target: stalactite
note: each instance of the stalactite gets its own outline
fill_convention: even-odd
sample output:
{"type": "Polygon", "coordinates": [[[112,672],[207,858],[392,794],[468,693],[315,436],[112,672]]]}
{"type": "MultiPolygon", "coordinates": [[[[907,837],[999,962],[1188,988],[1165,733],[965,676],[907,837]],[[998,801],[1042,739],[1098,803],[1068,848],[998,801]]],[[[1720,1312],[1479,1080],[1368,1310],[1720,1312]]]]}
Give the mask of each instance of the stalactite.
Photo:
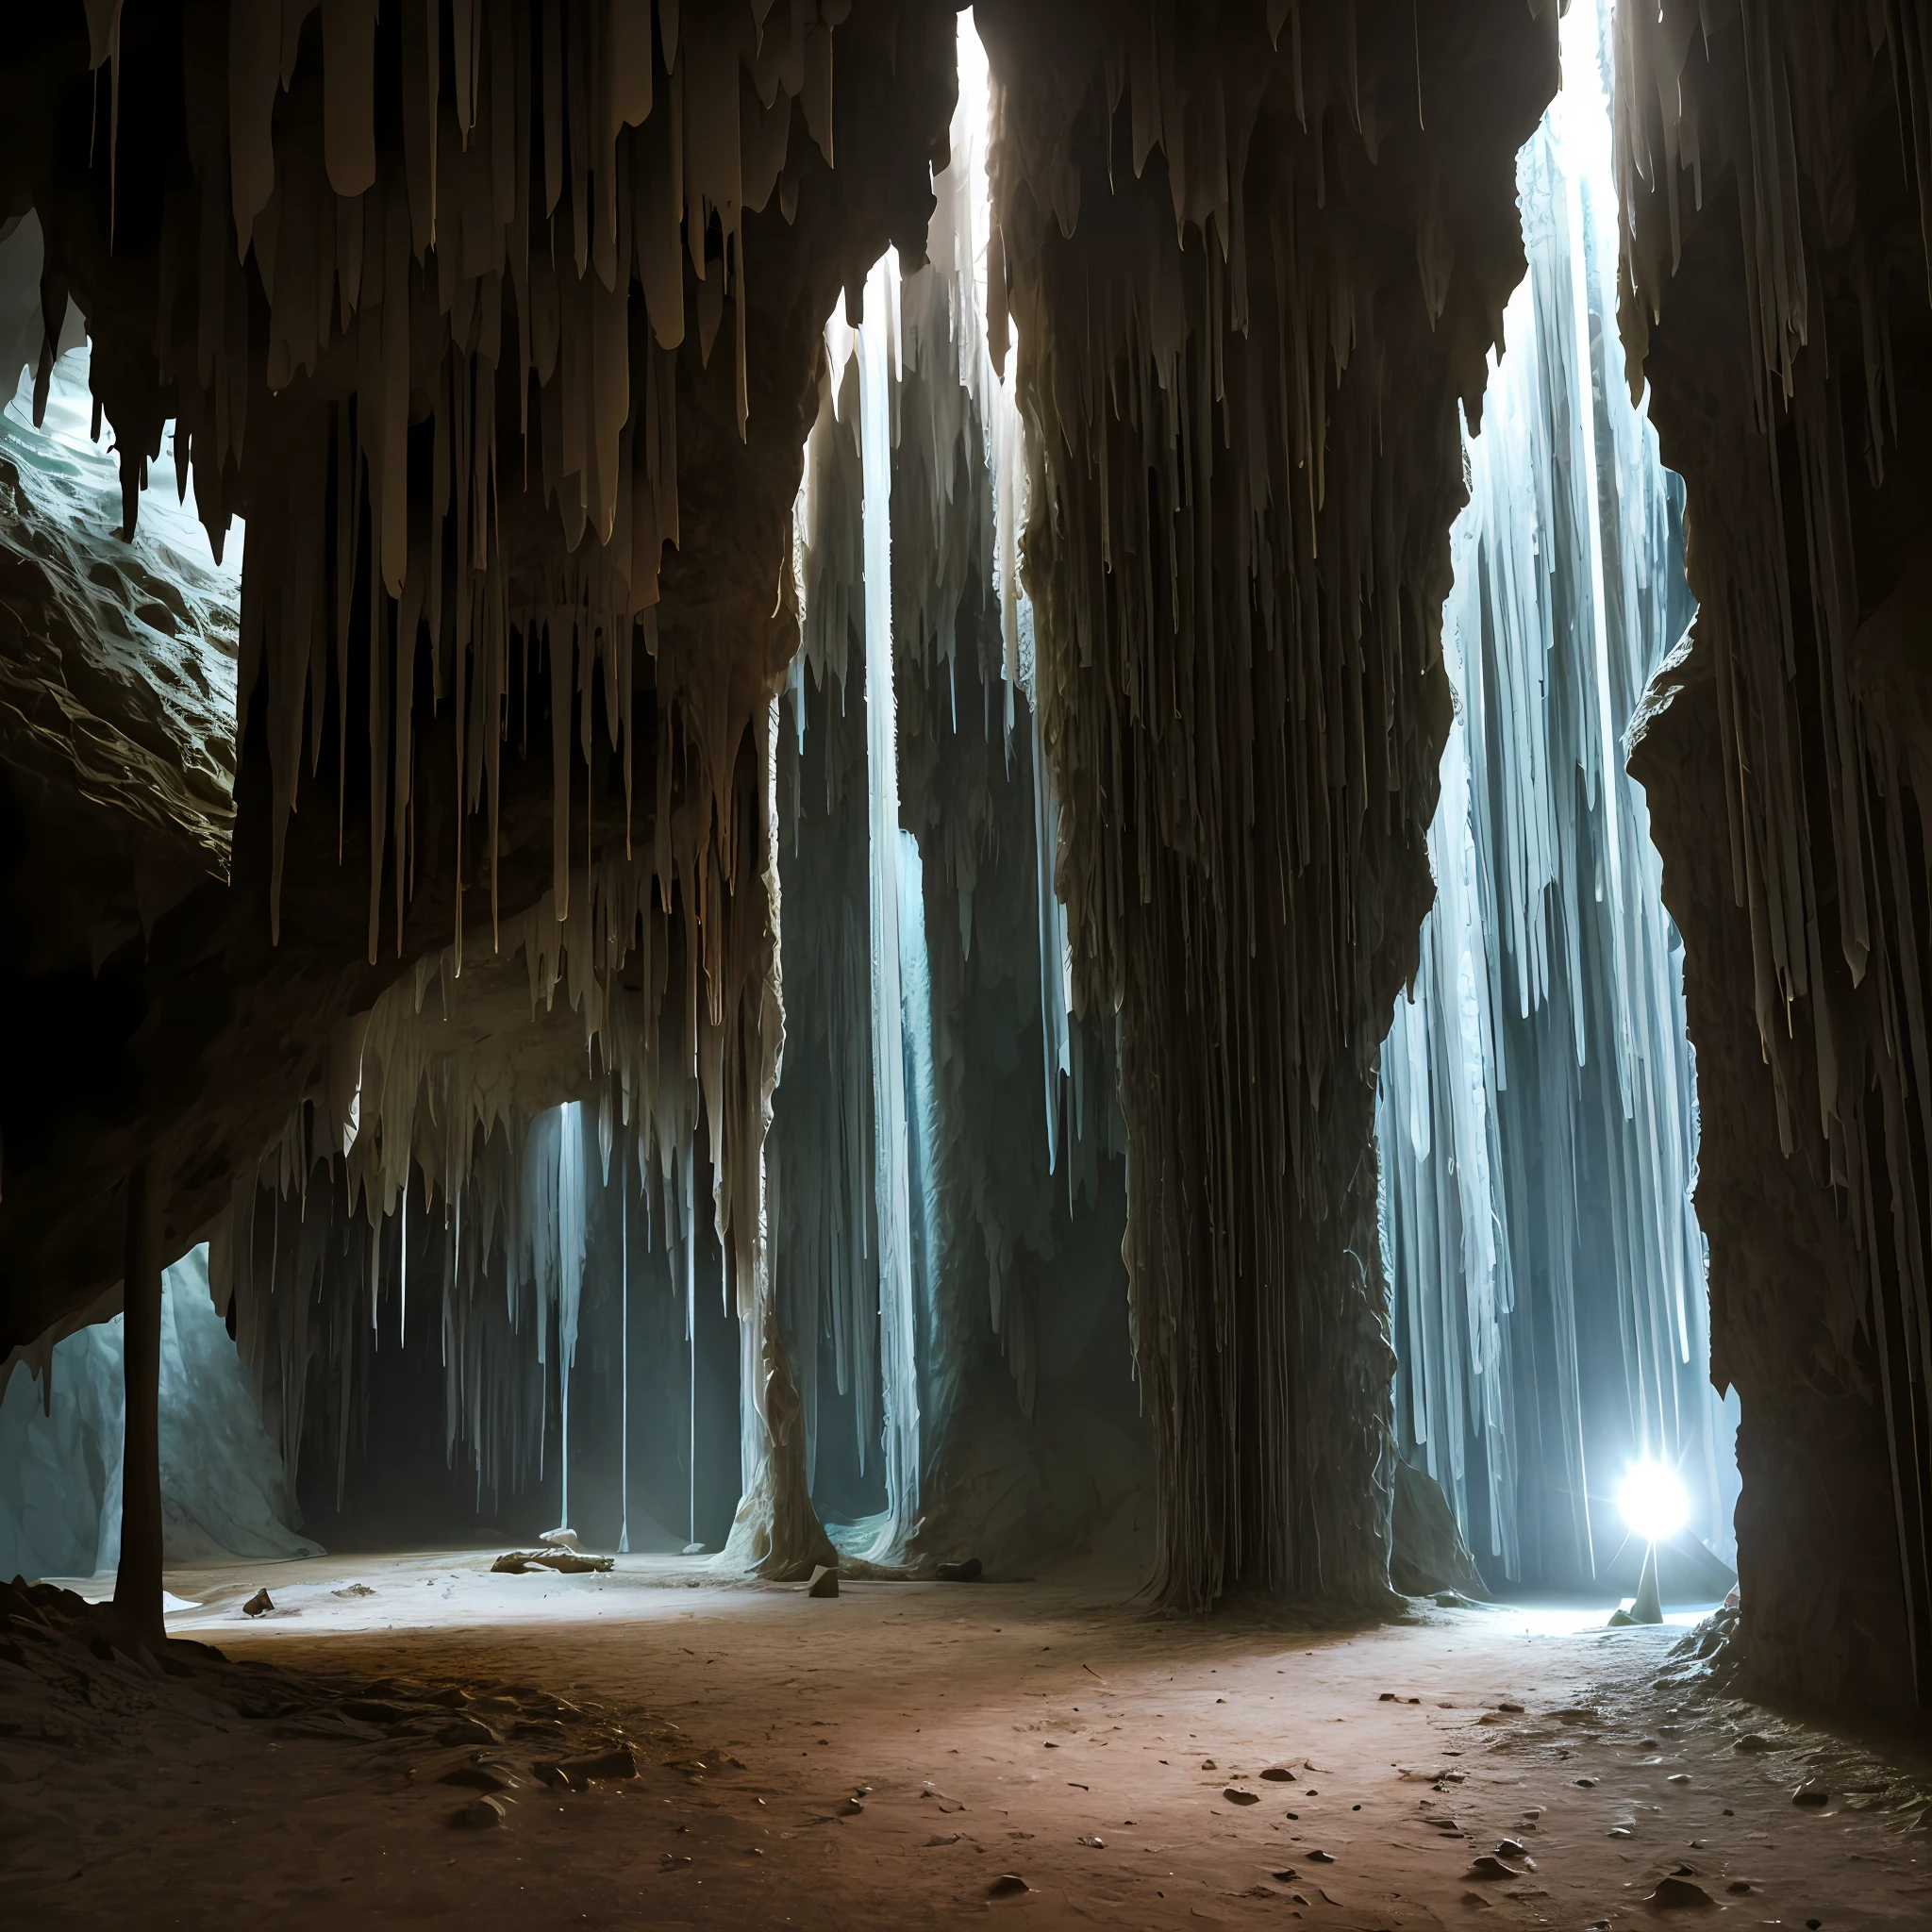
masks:
{"type": "Polygon", "coordinates": [[[1472,498],[1451,535],[1455,583],[1443,616],[1444,658],[1458,699],[1429,847],[1438,900],[1424,926],[1420,968],[1384,1051],[1378,1109],[1385,1241],[1396,1308],[1398,1441],[1443,1483],[1474,1546],[1511,1578],[1583,1584],[1617,1555],[1625,1532],[1607,1506],[1627,1463],[1647,1455],[1678,1469],[1696,1504],[1693,1528],[1721,1551],[1730,1548],[1729,1428],[1709,1388],[1704,1245],[1690,1199],[1695,1161],[1694,1071],[1685,1034],[1680,963],[1641,792],[1624,774],[1623,736],[1648,678],[1676,644],[1690,613],[1683,581],[1681,487],[1662,470],[1654,431],[1600,357],[1614,315],[1617,234],[1599,11],[1573,5],[1563,26],[1564,88],[1517,165],[1529,271],[1507,308],[1479,435],[1467,444],[1472,498]]]}
{"type": "Polygon", "coordinates": [[[1376,1056],[1427,895],[1423,846],[1448,706],[1436,633],[1461,475],[1457,400],[1474,414],[1505,292],[1519,274],[1512,160],[1554,83],[1554,6],[1521,9],[1452,44],[1407,7],[1179,8],[1153,0],[1100,20],[980,6],[996,90],[993,350],[1017,318],[1019,397],[1032,475],[1023,569],[1032,597],[1040,725],[1059,807],[1058,888],[1067,908],[1075,1008],[1118,1022],[1129,1183],[1128,1260],[1138,1373],[1156,1435],[1160,1593],[1177,1605],[1205,1605],[1240,1583],[1371,1603],[1386,1591],[1391,1357],[1375,1238],[1373,1098],[1376,1056]],[[1423,84],[1441,108],[1419,125],[1423,84]]]}

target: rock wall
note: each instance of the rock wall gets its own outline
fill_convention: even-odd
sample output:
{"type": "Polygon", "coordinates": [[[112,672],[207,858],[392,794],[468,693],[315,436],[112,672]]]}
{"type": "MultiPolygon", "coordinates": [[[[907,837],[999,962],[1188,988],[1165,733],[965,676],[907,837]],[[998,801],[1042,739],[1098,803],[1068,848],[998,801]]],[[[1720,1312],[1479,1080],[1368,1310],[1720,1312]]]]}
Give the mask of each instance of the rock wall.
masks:
{"type": "Polygon", "coordinates": [[[1932,1074],[1926,1049],[1928,889],[1924,807],[1932,798],[1932,693],[1927,688],[1925,492],[1932,317],[1927,299],[1928,140],[1924,27],[1911,8],[1666,2],[1620,13],[1617,66],[1620,187],[1626,223],[1622,329],[1633,391],[1647,379],[1665,461],[1686,478],[1688,573],[1701,610],[1683,648],[1657,675],[1631,746],[1665,864],[1665,897],[1684,935],[1689,1027],[1697,1054],[1702,1128],[1698,1208],[1710,1246],[1712,1380],[1740,1391],[1739,1679],[1762,1695],[1898,1717],[1923,1708],[1932,1603],[1927,1530],[1932,1501],[1932,1306],[1927,1293],[1932,1074]]]}

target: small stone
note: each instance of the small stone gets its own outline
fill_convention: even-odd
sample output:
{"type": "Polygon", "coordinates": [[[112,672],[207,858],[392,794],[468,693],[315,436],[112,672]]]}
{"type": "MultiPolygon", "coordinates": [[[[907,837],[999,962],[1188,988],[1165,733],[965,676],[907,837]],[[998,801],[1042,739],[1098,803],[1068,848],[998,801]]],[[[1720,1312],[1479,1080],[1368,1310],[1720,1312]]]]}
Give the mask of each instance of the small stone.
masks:
{"type": "Polygon", "coordinates": [[[1292,1778],[1291,1769],[1278,1766],[1272,1766],[1262,1770],[1259,1774],[1262,1779],[1272,1782],[1290,1782],[1292,1778]]]}
{"type": "Polygon", "coordinates": [[[1711,1908],[1716,1903],[1703,1887],[1687,1878],[1672,1875],[1661,1879],[1656,1889],[1649,1896],[1647,1902],[1660,1908],[1711,1908]]]}
{"type": "Polygon", "coordinates": [[[1519,1841],[1511,1838],[1505,1838],[1498,1841],[1494,1854],[1499,1857],[1520,1859],[1525,1856],[1525,1847],[1519,1841]]]}
{"type": "Polygon", "coordinates": [[[1501,1712],[1510,1714],[1524,1714],[1525,1707],[1519,1703],[1505,1701],[1496,1705],[1496,1709],[1501,1712]]]}
{"type": "Polygon", "coordinates": [[[1217,1761],[1210,1757],[1203,1760],[1201,1768],[1204,1772],[1218,1769],[1217,1761]]]}
{"type": "Polygon", "coordinates": [[[1679,1773],[1670,1774],[1666,1781],[1673,1784],[1687,1785],[1692,1781],[1690,1774],[1679,1773]]]}
{"type": "Polygon", "coordinates": [[[1734,1880],[1725,1888],[1730,1894],[1741,1896],[1751,1894],[1756,1889],[1749,1881],[1734,1880]]]}
{"type": "Polygon", "coordinates": [[[938,1580],[967,1583],[980,1580],[983,1574],[983,1563],[977,1557],[941,1562],[935,1572],[938,1580]]]}
{"type": "Polygon", "coordinates": [[[441,1775],[438,1783],[471,1789],[489,1793],[514,1789],[514,1780],[496,1767],[479,1763],[466,1763],[455,1767],[441,1775]]]}
{"type": "Polygon", "coordinates": [[[243,1613],[253,1619],[271,1612],[275,1608],[268,1591],[264,1588],[259,1590],[242,1605],[243,1613]]]}
{"type": "Polygon", "coordinates": [[[1323,1850],[1314,1850],[1306,1854],[1310,1862],[1321,1864],[1328,1864],[1336,1862],[1333,1856],[1323,1850]]]}
{"type": "Polygon", "coordinates": [[[818,1599],[837,1598],[839,1594],[839,1574],[835,1567],[816,1565],[805,1592],[809,1598],[818,1599]]]}
{"type": "Polygon", "coordinates": [[[956,1832],[949,1834],[934,1834],[925,1842],[925,1848],[942,1847],[958,1843],[961,1840],[962,1834],[956,1832]]]}
{"type": "Polygon", "coordinates": [[[1600,1780],[1594,1776],[1581,1776],[1574,1781],[1578,1788],[1590,1789],[1595,1788],[1600,1780]]]}
{"type": "Polygon", "coordinates": [[[1520,1876],[1497,1856],[1482,1855],[1474,1859],[1467,1875],[1473,1878],[1490,1881],[1510,1880],[1520,1876]]]}
{"type": "Polygon", "coordinates": [[[1760,1734],[1749,1733],[1740,1736],[1735,1741],[1733,1747],[1735,1751],[1756,1754],[1769,1752],[1777,1748],[1773,1741],[1760,1734]]]}
{"type": "Polygon", "coordinates": [[[1238,1806],[1251,1806],[1259,1803],[1259,1794],[1249,1790],[1245,1790],[1234,1786],[1229,1786],[1224,1790],[1222,1794],[1225,1800],[1238,1806]]]}
{"type": "Polygon", "coordinates": [[[1815,1782],[1807,1781],[1797,1789],[1792,1797],[1792,1803],[1797,1806],[1813,1808],[1822,1807],[1829,1803],[1831,1794],[1827,1788],[1815,1782]]]}
{"type": "Polygon", "coordinates": [[[992,1898],[1013,1897],[1032,1891],[1033,1888],[1019,1874],[1008,1873],[996,1877],[989,1887],[989,1896],[992,1898]]]}
{"type": "Polygon", "coordinates": [[[1085,1847],[1095,1849],[1106,1849],[1106,1840],[1096,1835],[1083,1835],[1077,1839],[1076,1842],[1085,1847]]]}
{"type": "Polygon", "coordinates": [[[502,1798],[491,1795],[477,1796],[450,1814],[449,1823],[452,1827],[461,1829],[489,1829],[502,1827],[506,1822],[506,1805],[502,1798]]]}
{"type": "Polygon", "coordinates": [[[1634,1835],[1631,1826],[1618,1825],[1610,1829],[1607,1836],[1613,1839],[1630,1839],[1634,1835]]]}
{"type": "Polygon", "coordinates": [[[1272,1872],[1270,1875],[1277,1882],[1286,1884],[1293,1882],[1298,1874],[1294,1868],[1285,1868],[1272,1872]]]}
{"type": "Polygon", "coordinates": [[[1379,1694],[1378,1702],[1400,1702],[1396,1693],[1385,1691],[1379,1694]]]}

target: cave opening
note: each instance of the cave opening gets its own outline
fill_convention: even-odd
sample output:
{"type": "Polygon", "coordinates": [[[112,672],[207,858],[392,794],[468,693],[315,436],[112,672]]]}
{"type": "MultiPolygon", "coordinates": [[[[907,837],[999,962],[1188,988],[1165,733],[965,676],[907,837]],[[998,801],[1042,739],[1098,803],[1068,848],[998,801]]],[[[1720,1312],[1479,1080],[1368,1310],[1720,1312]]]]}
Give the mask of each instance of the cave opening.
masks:
{"type": "Polygon", "coordinates": [[[1685,642],[1695,607],[1684,574],[1684,484],[1663,465],[1645,407],[1617,368],[1618,214],[1612,152],[1610,8],[1578,3],[1562,22],[1563,84],[1517,163],[1527,272],[1511,295],[1467,458],[1471,498],[1450,533],[1456,580],[1442,611],[1443,655],[1457,701],[1428,844],[1438,897],[1424,924],[1417,971],[1384,1048],[1376,1128],[1383,1173],[1381,1236],[1396,1326],[1398,1448],[1445,1491],[1489,1590],[1634,1599],[1647,1545],[1617,1505],[1628,1471],[1654,1464],[1672,1471],[1688,1496],[1686,1519],[1662,1551],[1664,1598],[1708,1609],[1735,1584],[1736,1396],[1711,1388],[1706,1244],[1694,1209],[1698,1122],[1678,934],[1667,908],[1642,788],[1625,768],[1655,675],[1685,642]]]}

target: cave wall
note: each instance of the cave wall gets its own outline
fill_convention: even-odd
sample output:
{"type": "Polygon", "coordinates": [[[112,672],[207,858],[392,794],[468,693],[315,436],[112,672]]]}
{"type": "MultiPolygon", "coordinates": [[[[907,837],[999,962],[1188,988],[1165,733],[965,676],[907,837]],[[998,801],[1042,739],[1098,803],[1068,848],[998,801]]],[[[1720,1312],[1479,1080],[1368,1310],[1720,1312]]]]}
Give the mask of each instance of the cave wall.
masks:
{"type": "Polygon", "coordinates": [[[1620,14],[1617,75],[1620,188],[1626,221],[1621,324],[1633,393],[1647,380],[1664,459],[1686,479],[1688,573],[1700,612],[1632,729],[1632,769],[1646,786],[1669,906],[1684,936],[1686,997],[1703,1117],[1697,1208],[1709,1242],[1713,1382],[1739,1391],[1740,1623],[1731,1659],[1740,1684],[1767,1697],[1908,1719],[1922,1705],[1928,1654],[1928,1451],[1927,1162],[1932,1087],[1925,1044],[1928,910],[1924,808],[1932,774],[1926,664],[1928,361],[1926,40],[1911,8],[1680,4],[1620,14]]]}
{"type": "Polygon", "coordinates": [[[1035,609],[1041,732],[1060,804],[1057,886],[1067,907],[1078,1006],[1118,1023],[1120,1095],[1128,1136],[1127,1274],[1138,1376],[1156,1441],[1157,1588],[1169,1603],[1199,1607],[1243,1585],[1373,1606],[1387,1602],[1392,1355],[1377,1239],[1374,1104],[1377,1055],[1431,892],[1424,846],[1451,702],[1439,642],[1450,524],[1464,496],[1458,403],[1474,422],[1504,300],[1523,273],[1514,160],[1556,83],[1555,6],[1031,7],[991,1],[976,9],[995,78],[993,314],[1011,308],[1033,475],[1024,569],[1035,609]]]}

